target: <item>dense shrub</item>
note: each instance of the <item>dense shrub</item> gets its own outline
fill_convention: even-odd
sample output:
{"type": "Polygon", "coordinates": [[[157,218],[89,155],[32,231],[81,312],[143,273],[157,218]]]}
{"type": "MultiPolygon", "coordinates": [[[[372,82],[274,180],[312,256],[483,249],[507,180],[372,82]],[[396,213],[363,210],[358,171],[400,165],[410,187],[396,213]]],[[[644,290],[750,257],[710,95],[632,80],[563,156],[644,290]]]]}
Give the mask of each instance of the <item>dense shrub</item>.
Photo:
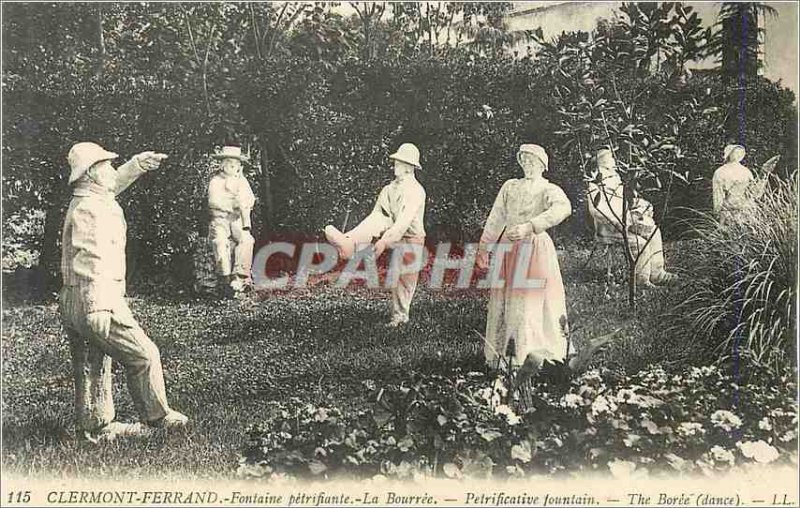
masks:
{"type": "MultiPolygon", "coordinates": [[[[335,69],[325,70],[321,64],[295,62],[258,67],[239,90],[242,114],[255,131],[272,147],[281,212],[275,217],[280,230],[316,231],[330,221],[341,225],[347,215],[351,226],[371,210],[380,187],[391,181],[392,171],[387,157],[401,142],[413,142],[421,149],[423,170],[417,174],[428,192],[426,224],[430,235],[455,240],[477,237],[502,181],[521,175],[513,157],[520,142],[535,140],[552,150],[552,110],[548,108],[544,81],[536,79],[536,67],[532,61],[515,61],[509,58],[479,59],[465,55],[454,55],[447,59],[420,59],[409,61],[347,60],[335,69]],[[282,84],[298,82],[304,83],[296,89],[282,84]]],[[[550,178],[569,189],[580,182],[569,181],[554,155],[550,178]]]]}
{"type": "Polygon", "coordinates": [[[699,239],[693,248],[686,249],[685,262],[691,273],[686,301],[678,307],[677,326],[702,339],[715,359],[735,362],[737,366],[743,360],[777,369],[785,365],[793,365],[796,352],[797,252],[798,190],[796,174],[791,180],[776,181],[756,203],[753,212],[745,215],[739,221],[722,228],[712,216],[702,214],[695,229],[699,239]]]}
{"type": "MultiPolygon", "coordinates": [[[[519,58],[463,49],[444,52],[392,51],[373,59],[348,46],[353,26],[308,5],[308,23],[275,31],[266,54],[253,46],[252,10],[240,4],[200,4],[189,6],[147,3],[106,6],[13,4],[4,10],[4,96],[3,147],[4,219],[14,242],[46,247],[42,262],[56,270],[58,229],[69,197],[65,182],[65,155],[73,142],[95,139],[126,157],[149,147],[171,155],[162,171],[136,186],[123,198],[130,218],[130,259],[148,268],[168,267],[194,249],[190,233],[202,232],[206,219],[204,207],[209,152],[222,143],[236,141],[253,148],[257,163],[247,173],[259,199],[254,215],[254,233],[264,242],[269,232],[314,234],[328,222],[351,225],[369,210],[380,187],[392,178],[387,156],[400,142],[413,141],[423,150],[420,177],[428,192],[427,230],[431,239],[464,240],[476,238],[502,181],[520,174],[513,155],[522,141],[544,144],[552,158],[549,178],[566,190],[576,212],[583,210],[584,155],[557,133],[559,90],[552,78],[563,70],[559,59],[519,58]],[[104,20],[104,47],[97,48],[98,35],[81,20],[100,15],[104,20]],[[25,216],[40,211],[47,213],[43,229],[24,228],[25,216]]],[[[682,121],[674,137],[682,152],[675,171],[689,175],[690,184],[675,183],[670,207],[706,208],[709,200],[708,178],[718,163],[720,150],[740,124],[751,167],[757,167],[773,154],[783,154],[781,170],[796,163],[794,93],[764,79],[752,79],[743,90],[728,86],[713,72],[696,74],[682,87],[667,86],[668,76],[652,75],[652,87],[635,102],[636,121],[651,131],[669,131],[666,113],[682,121]]],[[[555,233],[583,231],[584,214],[577,213],[555,233]]],[[[629,76],[617,75],[622,96],[635,96],[629,76]]],[[[277,16],[268,3],[251,6],[259,16],[277,16]]],[[[661,191],[648,196],[660,209],[666,199],[661,191]]],[[[559,44],[580,44],[580,37],[567,33],[559,44]]],[[[675,221],[668,219],[663,225],[669,234],[675,221]]]]}
{"type": "Polygon", "coordinates": [[[501,380],[476,372],[448,377],[418,375],[414,381],[396,386],[378,387],[366,382],[373,392],[374,407],[347,415],[336,409],[298,403],[275,407],[275,418],[251,429],[250,442],[241,460],[239,475],[265,477],[368,478],[378,476],[400,478],[432,476],[461,477],[508,477],[576,471],[583,469],[598,470],[621,476],[673,473],[710,473],[752,462],[791,461],[797,441],[797,414],[792,375],[783,375],[764,385],[739,385],[714,367],[692,368],[681,375],[668,376],[661,368],[649,368],[616,384],[608,384],[597,371],[591,371],[574,380],[565,391],[543,384],[537,386],[533,408],[520,415],[513,411],[514,401],[501,380]]]}

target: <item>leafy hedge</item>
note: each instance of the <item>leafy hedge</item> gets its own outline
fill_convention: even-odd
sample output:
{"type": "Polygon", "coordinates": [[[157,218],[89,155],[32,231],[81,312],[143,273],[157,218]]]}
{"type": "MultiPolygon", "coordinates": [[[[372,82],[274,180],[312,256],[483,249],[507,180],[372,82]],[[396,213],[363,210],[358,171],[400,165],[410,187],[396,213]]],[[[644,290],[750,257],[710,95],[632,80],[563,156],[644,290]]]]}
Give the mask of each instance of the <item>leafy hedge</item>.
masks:
{"type": "Polygon", "coordinates": [[[513,409],[517,403],[501,381],[477,372],[450,376],[416,376],[412,382],[379,388],[369,381],[364,383],[373,391],[375,405],[349,414],[338,409],[296,403],[275,406],[274,419],[250,429],[250,442],[243,454],[238,472],[243,476],[264,477],[368,478],[378,476],[404,478],[432,476],[461,477],[513,477],[534,474],[556,474],[581,470],[605,470],[619,476],[698,472],[707,474],[752,462],[766,463],[796,461],[798,417],[793,373],[765,383],[739,385],[714,367],[692,368],[679,375],[668,375],[660,368],[651,368],[616,383],[607,383],[597,371],[590,371],[566,386],[538,384],[529,410],[519,414],[513,409]]]}
{"type": "MultiPolygon", "coordinates": [[[[583,211],[584,156],[559,132],[559,92],[552,78],[563,70],[559,58],[513,58],[502,53],[461,50],[446,53],[402,52],[386,58],[365,58],[334,33],[353,31],[350,24],[308,6],[311,24],[274,32],[275,51],[263,55],[252,48],[252,11],[239,4],[200,4],[189,6],[150,3],[103,6],[105,42],[101,61],[92,30],[81,20],[97,14],[95,5],[65,6],[15,4],[7,9],[4,28],[4,221],[23,221],[38,210],[47,214],[43,230],[22,224],[7,228],[18,241],[48,250],[42,261],[56,270],[58,230],[69,195],[65,183],[65,155],[72,143],[93,138],[126,157],[149,147],[171,155],[163,169],[135,186],[125,197],[130,225],[131,260],[149,268],[184,266],[206,224],[205,187],[209,172],[207,154],[220,144],[236,141],[251,147],[258,163],[248,174],[259,199],[254,215],[255,234],[265,241],[269,232],[315,234],[328,222],[352,224],[369,210],[380,187],[392,177],[386,156],[405,140],[420,146],[424,168],[419,175],[428,192],[427,230],[431,239],[464,240],[476,238],[502,181],[520,174],[513,157],[520,142],[538,142],[546,147],[552,159],[549,177],[569,194],[576,212],[583,211]]],[[[669,130],[664,112],[685,120],[674,137],[684,155],[677,170],[688,175],[692,185],[677,185],[671,205],[705,209],[709,201],[708,177],[719,163],[720,151],[738,125],[740,90],[713,73],[698,73],[681,88],[672,87],[669,75],[652,74],[650,92],[636,105],[637,122],[652,130],[669,130]]],[[[781,152],[783,169],[797,166],[794,93],[762,78],[745,84],[743,135],[749,154],[748,164],[756,167],[772,155],[781,152]]],[[[578,212],[555,233],[582,233],[586,216],[578,212]]],[[[589,35],[566,34],[557,45],[560,51],[570,52],[589,35]]],[[[267,3],[254,6],[258,15],[277,15],[267,3]]],[[[559,81],[580,96],[586,85],[559,81]]],[[[622,88],[641,76],[618,76],[622,88]]],[[[660,207],[665,199],[661,192],[648,197],[660,207]]],[[[667,220],[665,228],[669,231],[677,221],[667,220]]]]}
{"type": "MultiPolygon", "coordinates": [[[[280,230],[316,231],[331,221],[341,225],[348,214],[350,226],[370,211],[380,188],[393,178],[387,156],[402,142],[413,142],[421,149],[423,170],[417,174],[428,194],[426,219],[429,235],[456,241],[477,237],[502,181],[520,174],[514,158],[519,143],[533,140],[552,147],[552,109],[547,106],[546,82],[536,79],[536,66],[530,61],[514,61],[508,58],[490,60],[456,55],[446,60],[424,59],[405,61],[350,60],[335,69],[325,70],[321,64],[294,61],[255,68],[239,90],[242,115],[262,140],[267,140],[275,159],[280,213],[275,217],[280,230]]],[[[555,158],[551,178],[566,187],[574,186],[555,158]]]]}

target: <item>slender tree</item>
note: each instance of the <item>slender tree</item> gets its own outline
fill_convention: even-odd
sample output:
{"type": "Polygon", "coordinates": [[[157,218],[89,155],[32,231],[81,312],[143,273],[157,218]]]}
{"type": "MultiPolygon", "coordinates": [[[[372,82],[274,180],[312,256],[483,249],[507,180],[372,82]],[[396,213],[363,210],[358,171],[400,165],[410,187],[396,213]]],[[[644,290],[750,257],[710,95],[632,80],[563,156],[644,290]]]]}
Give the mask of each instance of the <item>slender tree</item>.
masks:
{"type": "Polygon", "coordinates": [[[710,48],[710,54],[716,56],[721,65],[721,69],[726,78],[737,79],[742,76],[747,77],[755,77],[762,64],[760,57],[760,45],[763,39],[764,28],[759,27],[759,19],[766,15],[777,16],[777,12],[774,8],[763,2],[725,2],[721,5],[716,26],[717,30],[712,38],[710,48]]]}

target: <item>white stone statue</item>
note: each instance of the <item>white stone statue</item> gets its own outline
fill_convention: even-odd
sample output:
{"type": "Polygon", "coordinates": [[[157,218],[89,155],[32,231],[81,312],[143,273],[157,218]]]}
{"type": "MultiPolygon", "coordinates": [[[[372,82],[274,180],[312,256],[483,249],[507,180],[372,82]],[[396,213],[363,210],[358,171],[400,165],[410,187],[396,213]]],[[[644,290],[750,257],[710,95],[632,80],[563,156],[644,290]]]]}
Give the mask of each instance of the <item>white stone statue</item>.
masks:
{"type": "MultiPolygon", "coordinates": [[[[359,247],[369,244],[377,237],[374,247],[376,259],[387,247],[391,248],[400,243],[424,245],[425,235],[423,219],[424,215],[426,194],[424,189],[415,176],[415,170],[420,169],[420,153],[416,146],[410,143],[404,143],[390,157],[394,162],[395,179],[381,190],[372,212],[357,226],[345,234],[330,224],[324,230],[327,240],[336,247],[340,256],[345,259],[350,259],[359,247]]],[[[398,326],[409,321],[409,310],[416,288],[419,273],[415,271],[400,275],[399,281],[392,289],[392,315],[390,326],[398,326]]],[[[408,252],[404,256],[413,256],[414,252],[408,252]]]]}
{"type": "Polygon", "coordinates": [[[140,153],[115,170],[111,163],[119,156],[92,142],[74,144],[67,157],[70,167],[69,183],[72,191],[72,199],[64,221],[61,266],[63,285],[59,300],[61,318],[69,339],[75,386],[76,427],[79,435],[89,440],[112,439],[118,435],[146,435],[151,427],[173,427],[186,425],[188,418],[168,405],[159,349],[139,325],[126,301],[126,256],[125,251],[127,227],[123,211],[115,198],[143,175],[158,168],[167,156],[153,152],[140,153]],[[135,408],[143,425],[115,422],[111,366],[112,358],[120,363],[126,371],[128,389],[135,408]]]}
{"type": "Polygon", "coordinates": [[[208,202],[210,214],[209,237],[214,256],[217,274],[224,288],[235,294],[241,292],[252,283],[251,272],[254,243],[254,239],[250,232],[251,226],[251,212],[255,202],[255,197],[249,184],[242,172],[242,163],[248,161],[247,157],[242,155],[240,146],[224,146],[220,152],[211,156],[221,162],[221,171],[210,179],[208,190],[208,202]]]}
{"type": "Polygon", "coordinates": [[[508,180],[501,188],[484,227],[477,259],[478,268],[489,267],[489,249],[498,242],[512,245],[495,263],[502,262],[501,272],[505,283],[503,288],[492,288],[488,308],[484,353],[487,364],[493,368],[520,367],[527,359],[540,366],[545,360],[563,362],[574,350],[568,343],[568,328],[565,292],[555,247],[546,231],[567,219],[571,213],[571,203],[561,188],[542,177],[548,166],[548,156],[542,147],[532,144],[520,145],[517,158],[525,177],[508,180]],[[528,288],[514,287],[514,270],[521,270],[528,278],[544,280],[544,287],[528,288]],[[507,346],[513,340],[514,348],[510,366],[505,363],[507,346]],[[532,255],[527,259],[522,253],[524,244],[530,244],[532,255]]]}
{"type": "Polygon", "coordinates": [[[769,176],[776,166],[781,156],[776,156],[767,161],[762,168],[762,177],[756,179],[750,169],[740,163],[746,155],[746,149],[740,145],[727,145],[723,152],[725,163],[715,170],[712,180],[713,204],[713,211],[721,226],[725,226],[746,214],[752,212],[756,201],[765,191],[769,176]]]}
{"type": "MultiPolygon", "coordinates": [[[[638,259],[635,268],[635,275],[639,286],[650,287],[671,283],[678,279],[676,275],[665,270],[665,265],[661,232],[655,223],[652,203],[637,195],[633,200],[632,206],[627,211],[627,236],[630,249],[638,259]]],[[[600,236],[605,235],[615,238],[622,238],[623,196],[623,183],[617,171],[613,153],[609,148],[598,151],[596,157],[601,183],[591,182],[588,189],[589,211],[600,236]]]]}

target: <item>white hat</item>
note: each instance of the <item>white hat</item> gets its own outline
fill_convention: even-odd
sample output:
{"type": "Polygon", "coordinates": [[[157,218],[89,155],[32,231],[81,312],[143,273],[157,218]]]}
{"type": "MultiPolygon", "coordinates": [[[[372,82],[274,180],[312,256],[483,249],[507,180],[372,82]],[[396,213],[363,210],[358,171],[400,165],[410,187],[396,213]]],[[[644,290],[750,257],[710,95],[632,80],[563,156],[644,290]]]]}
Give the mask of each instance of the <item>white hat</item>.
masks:
{"type": "Polygon", "coordinates": [[[70,173],[68,183],[71,184],[81,178],[91,166],[98,162],[106,160],[112,160],[118,157],[118,154],[107,151],[97,144],[92,142],[82,142],[74,145],[70,150],[67,156],[67,160],[70,166],[70,173]]]}
{"type": "Polygon", "coordinates": [[[746,151],[744,147],[740,145],[736,144],[729,144],[724,148],[723,155],[725,160],[728,160],[729,157],[734,150],[741,150],[741,155],[738,159],[737,162],[742,160],[746,156],[746,151]]]}
{"type": "Polygon", "coordinates": [[[405,143],[399,146],[397,151],[389,156],[390,159],[398,160],[414,166],[418,169],[421,169],[420,162],[420,153],[417,147],[411,143],[405,143]]]}
{"type": "Polygon", "coordinates": [[[220,159],[231,158],[236,159],[242,162],[249,162],[249,157],[242,155],[240,146],[224,146],[222,150],[212,155],[213,159],[220,159]]]}
{"type": "Polygon", "coordinates": [[[548,157],[544,148],[538,145],[534,144],[522,144],[519,148],[518,152],[518,156],[523,153],[529,153],[533,155],[539,159],[544,165],[546,170],[547,169],[549,161],[548,157]]]}

